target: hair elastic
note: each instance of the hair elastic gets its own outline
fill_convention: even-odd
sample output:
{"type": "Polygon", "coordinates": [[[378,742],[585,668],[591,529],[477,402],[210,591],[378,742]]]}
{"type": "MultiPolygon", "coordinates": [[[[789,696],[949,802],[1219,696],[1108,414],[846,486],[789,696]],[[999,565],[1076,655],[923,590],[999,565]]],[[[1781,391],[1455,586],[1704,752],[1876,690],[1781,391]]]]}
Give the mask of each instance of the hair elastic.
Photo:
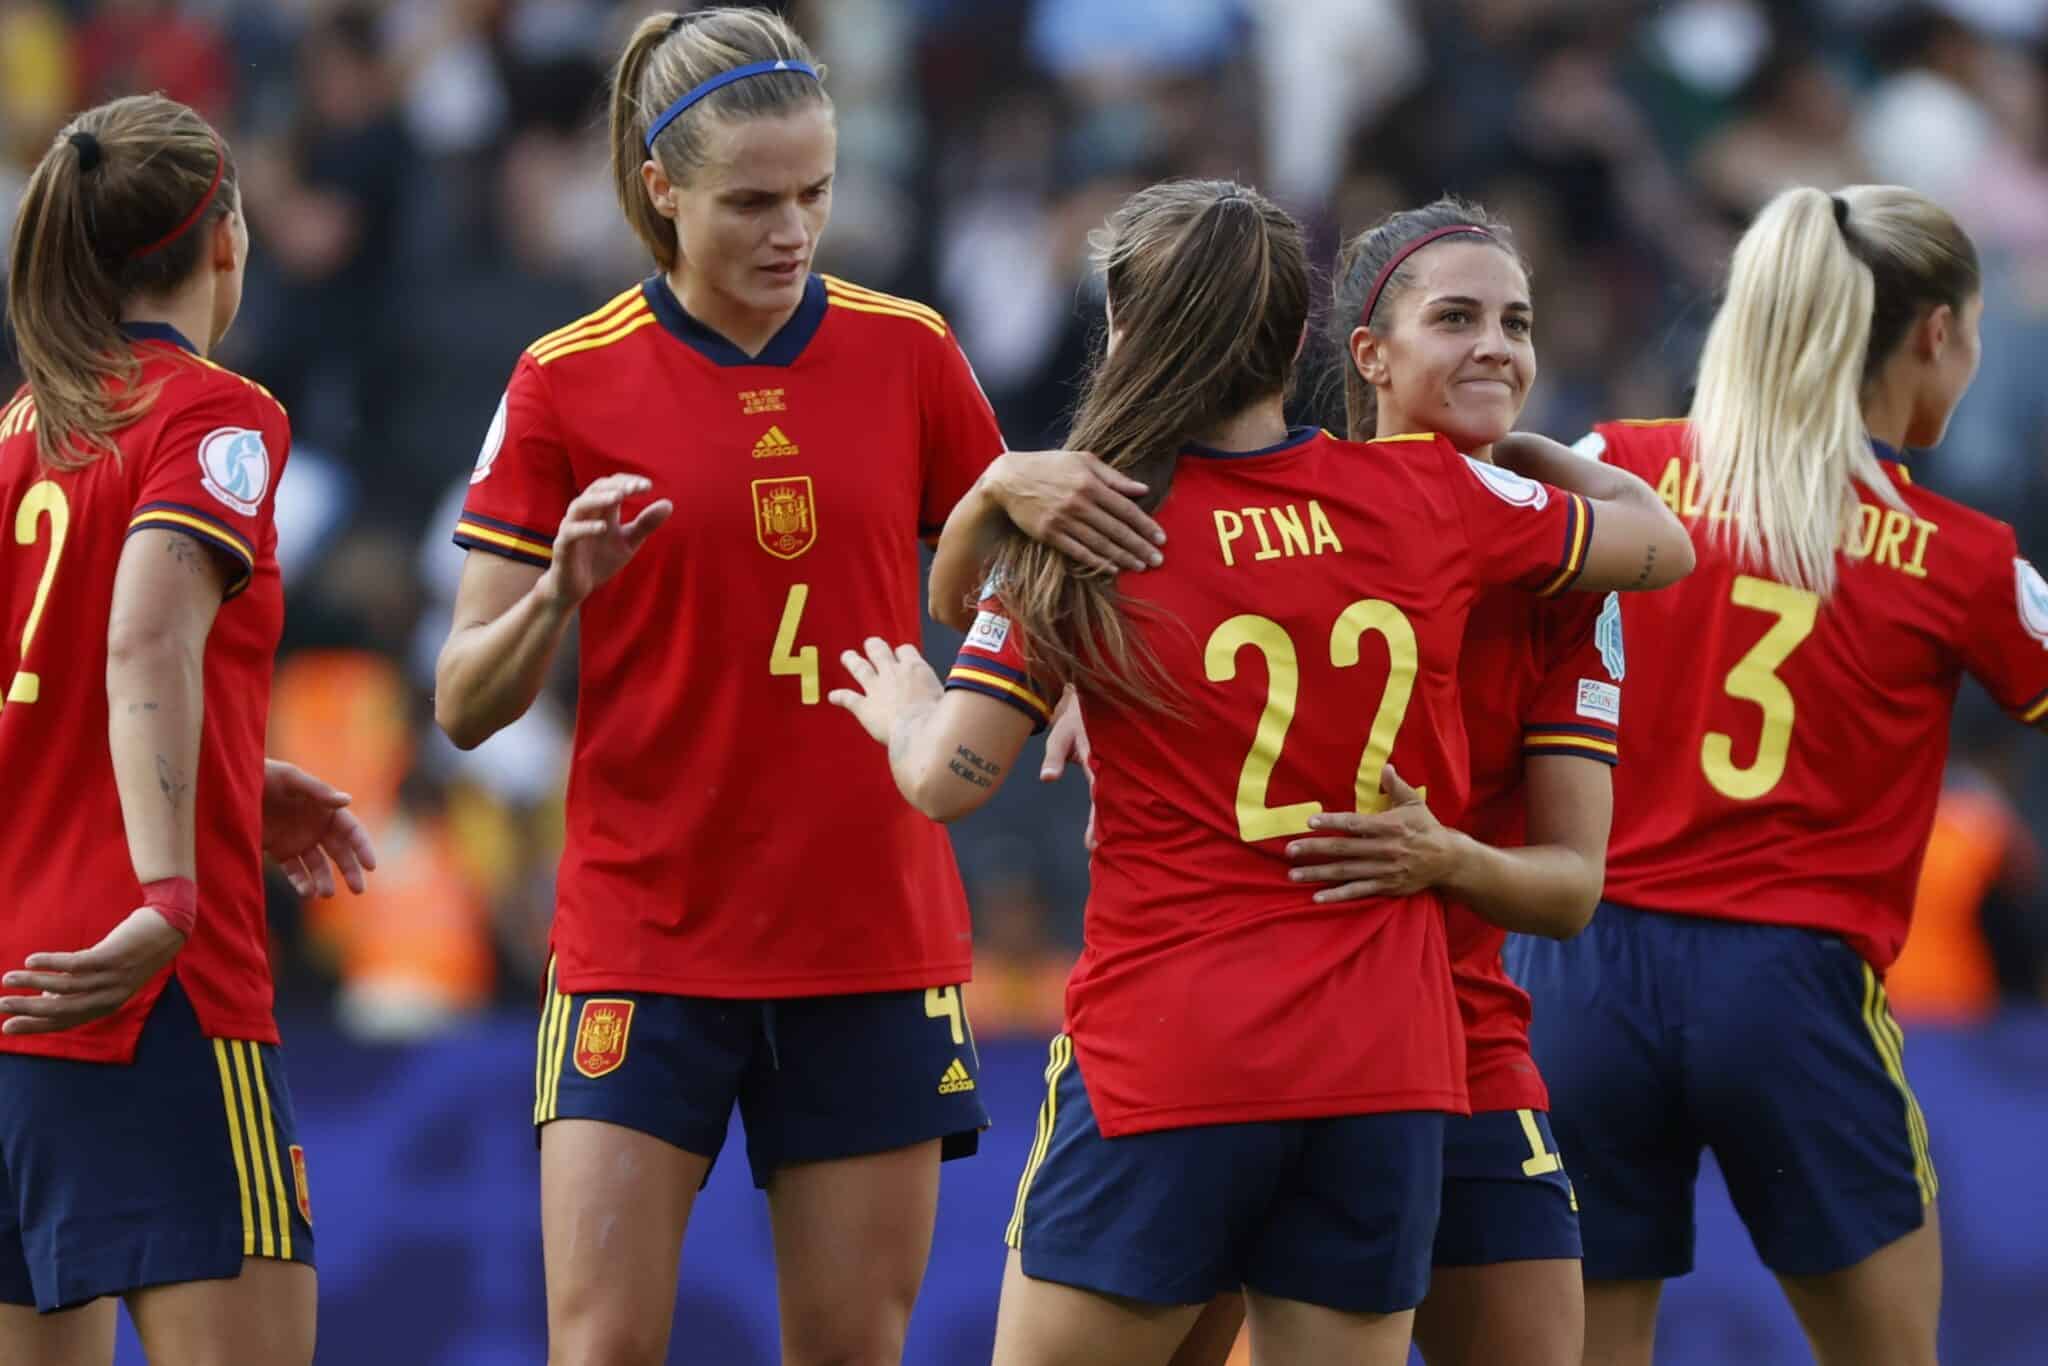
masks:
{"type": "Polygon", "coordinates": [[[751,63],[725,71],[704,81],[670,105],[652,124],[645,138],[645,145],[651,153],[656,139],[673,121],[699,101],[725,86],[746,78],[782,72],[792,72],[818,80],[818,72],[809,64],[792,58],[751,63]]]}
{"type": "Polygon", "coordinates": [[[225,167],[225,151],[217,134],[213,134],[213,145],[216,155],[216,167],[206,190],[192,210],[169,232],[152,242],[128,253],[128,259],[133,260],[148,256],[178,240],[199,221],[211,204],[223,180],[225,167]]]}
{"type": "Polygon", "coordinates": [[[1491,242],[1499,241],[1487,228],[1472,224],[1455,224],[1433,230],[1418,237],[1396,252],[1376,277],[1358,321],[1358,325],[1368,327],[1382,291],[1396,269],[1410,256],[1423,247],[1445,237],[1466,234],[1479,236],[1491,242]]]}
{"type": "Polygon", "coordinates": [[[1830,195],[1834,218],[1838,229],[1846,234],[1850,212],[1850,206],[1846,200],[1837,195],[1830,195]]]}
{"type": "Polygon", "coordinates": [[[103,162],[103,149],[97,137],[89,131],[80,131],[69,134],[68,140],[77,152],[80,172],[88,173],[98,168],[103,162]]]}

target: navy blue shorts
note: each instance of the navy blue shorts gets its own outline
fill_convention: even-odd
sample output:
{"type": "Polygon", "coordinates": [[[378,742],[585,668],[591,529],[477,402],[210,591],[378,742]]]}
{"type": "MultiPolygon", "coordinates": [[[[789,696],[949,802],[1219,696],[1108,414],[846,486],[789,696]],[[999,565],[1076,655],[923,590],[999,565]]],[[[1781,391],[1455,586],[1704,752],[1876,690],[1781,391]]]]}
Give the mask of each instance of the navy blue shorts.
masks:
{"type": "Polygon", "coordinates": [[[1921,1226],[1937,1191],[1924,1119],[1904,1076],[1902,1033],[1891,1015],[1880,979],[1841,938],[1817,931],[1649,913],[1603,902],[1588,930],[1567,942],[1510,937],[1507,965],[1535,1001],[1531,1046],[1549,1085],[1555,1129],[1581,1198],[1585,1275],[1597,1279],[1661,1279],[1689,1272],[1694,1257],[1694,1188],[1702,1147],[1711,1147],[1763,1263],[1780,1275],[1816,1275],[1845,1269],[1921,1226]]]}
{"type": "Polygon", "coordinates": [[[1576,1198],[1545,1113],[1526,1109],[1448,1116],[1445,1122],[1443,1193],[1432,1263],[1441,1267],[1475,1266],[1522,1260],[1578,1259],[1582,1254],[1576,1198]]]}
{"type": "Polygon", "coordinates": [[[0,1302],[52,1311],[151,1286],[236,1277],[249,1256],[313,1263],[314,1244],[303,1150],[297,1145],[291,1100],[276,1045],[204,1038],[187,997],[174,977],[145,1021],[134,1062],[126,1066],[0,1053],[0,1281],[0,1302]]]}
{"type": "Polygon", "coordinates": [[[536,1076],[535,1126],[557,1119],[594,1119],[629,1127],[716,1162],[736,1103],[743,1119],[753,1183],[764,1189],[779,1166],[879,1153],[940,1138],[942,1160],[973,1154],[989,1121],[978,1092],[979,1060],[960,987],[949,987],[851,995],[764,1000],[707,998],[636,992],[562,993],[555,990],[551,965],[540,1029],[536,1076]]]}
{"type": "Polygon", "coordinates": [[[1414,1112],[1188,1127],[1106,1139],[1098,1129],[1069,1035],[1057,1036],[1050,1047],[1048,1091],[1005,1238],[1031,1277],[1151,1303],[1198,1304],[1238,1288],[1351,1312],[1386,1313],[1413,1308],[1426,1294],[1443,1177],[1444,1114],[1414,1112]]]}

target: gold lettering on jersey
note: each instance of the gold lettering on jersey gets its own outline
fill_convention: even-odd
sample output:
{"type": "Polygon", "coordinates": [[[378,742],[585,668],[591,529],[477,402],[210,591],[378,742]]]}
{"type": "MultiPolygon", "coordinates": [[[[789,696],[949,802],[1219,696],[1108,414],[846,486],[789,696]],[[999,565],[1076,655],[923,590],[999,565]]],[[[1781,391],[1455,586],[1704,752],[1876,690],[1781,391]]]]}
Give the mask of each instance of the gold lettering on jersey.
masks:
{"type": "Polygon", "coordinates": [[[37,427],[37,411],[32,395],[24,394],[0,413],[0,441],[29,432],[35,431],[37,427]]]}
{"type": "Polygon", "coordinates": [[[1328,551],[1342,552],[1343,546],[1329,518],[1316,500],[1308,501],[1305,516],[1301,505],[1291,504],[1272,507],[1247,507],[1235,510],[1215,509],[1212,514],[1224,565],[1236,565],[1237,543],[1244,537],[1248,518],[1259,548],[1251,555],[1254,561],[1322,554],[1328,551]],[[1273,530],[1268,530],[1269,519],[1273,530]]]}
{"type": "Polygon", "coordinates": [[[1845,527],[1841,545],[1842,553],[1854,559],[1867,559],[1918,580],[1928,577],[1925,559],[1929,542],[1938,531],[1938,525],[1897,510],[1860,503],[1855,516],[1845,527]]]}
{"type": "Polygon", "coordinates": [[[744,416],[752,416],[762,413],[787,411],[784,387],[738,390],[738,397],[744,416]]]}
{"type": "Polygon", "coordinates": [[[770,554],[785,560],[797,558],[811,548],[817,538],[817,519],[814,488],[809,475],[788,478],[753,480],[751,486],[757,541],[770,554]]]}
{"type": "Polygon", "coordinates": [[[759,459],[798,455],[801,451],[796,443],[792,441],[779,425],[771,425],[752,447],[752,458],[759,459]]]}
{"type": "Polygon", "coordinates": [[[1903,563],[1900,558],[1899,551],[1905,540],[1911,534],[1913,518],[1895,509],[1886,509],[1883,513],[1875,557],[1878,564],[1886,564],[1895,569],[1903,571],[1903,563]]]}
{"type": "MultiPolygon", "coordinates": [[[[1700,499],[1701,470],[1697,465],[1682,471],[1683,460],[1674,456],[1668,463],[1656,486],[1658,496],[1676,516],[1689,520],[1698,517],[1704,509],[1700,499]]],[[[1723,519],[1728,515],[1724,506],[1713,510],[1708,515],[1710,521],[1723,519]]]]}
{"type": "Polygon", "coordinates": [[[1852,558],[1867,558],[1873,550],[1881,520],[1880,509],[1868,504],[1859,504],[1855,520],[1844,528],[1842,552],[1852,558]]]}
{"type": "Polygon", "coordinates": [[[1924,559],[1929,539],[1938,529],[1937,525],[1923,520],[1915,520],[1916,535],[1910,560],[1903,566],[1903,573],[1916,578],[1926,578],[1924,559]]]}

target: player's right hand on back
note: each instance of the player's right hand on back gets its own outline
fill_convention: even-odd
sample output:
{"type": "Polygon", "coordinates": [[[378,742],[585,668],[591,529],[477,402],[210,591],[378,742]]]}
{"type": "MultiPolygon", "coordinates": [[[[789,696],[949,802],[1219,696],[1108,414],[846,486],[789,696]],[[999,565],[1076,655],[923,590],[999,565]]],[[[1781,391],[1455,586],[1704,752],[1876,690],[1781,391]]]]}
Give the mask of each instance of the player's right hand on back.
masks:
{"type": "Polygon", "coordinates": [[[0,986],[12,992],[33,991],[41,994],[0,996],[0,1015],[10,1016],[0,1028],[8,1035],[50,1033],[79,1026],[113,1013],[169,963],[187,939],[156,910],[146,906],[132,912],[93,948],[73,953],[38,953],[27,956],[25,969],[8,972],[0,980],[0,986]]]}
{"type": "Polygon", "coordinates": [[[582,491],[565,512],[556,537],[551,565],[544,577],[562,605],[573,607],[622,569],[655,530],[670,517],[674,509],[672,501],[662,498],[645,506],[631,522],[621,521],[624,500],[650,492],[653,483],[645,477],[619,474],[598,478],[582,491]]]}

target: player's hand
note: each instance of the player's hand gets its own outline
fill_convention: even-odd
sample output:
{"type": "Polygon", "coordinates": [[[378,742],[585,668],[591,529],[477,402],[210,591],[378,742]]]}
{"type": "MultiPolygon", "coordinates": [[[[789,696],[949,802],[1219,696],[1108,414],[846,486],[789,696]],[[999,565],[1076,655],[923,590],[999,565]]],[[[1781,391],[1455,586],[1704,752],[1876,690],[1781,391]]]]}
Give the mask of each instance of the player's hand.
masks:
{"type": "Polygon", "coordinates": [[[1107,572],[1144,570],[1164,563],[1158,548],[1167,538],[1156,522],[1131,500],[1146,493],[1147,485],[1109,467],[1091,453],[1063,450],[1043,452],[1009,452],[997,458],[985,476],[987,491],[1019,529],[1036,541],[1051,546],[1089,568],[1107,572]]]}
{"type": "Polygon", "coordinates": [[[135,910],[94,947],[80,952],[30,954],[23,970],[9,971],[0,980],[0,988],[41,994],[0,996],[0,1015],[8,1016],[0,1030],[10,1035],[51,1033],[79,1026],[113,1013],[169,963],[186,941],[155,908],[143,907],[135,910]]]}
{"type": "Polygon", "coordinates": [[[850,649],[842,652],[841,661],[857,685],[856,689],[834,689],[826,700],[851,712],[869,735],[878,742],[889,745],[897,719],[921,705],[935,705],[943,696],[943,686],[916,646],[905,644],[893,648],[876,636],[865,640],[865,654],[850,649]]]}
{"type": "Polygon", "coordinates": [[[542,578],[563,607],[577,607],[589,594],[621,570],[647,540],[671,515],[675,505],[666,498],[649,503],[630,523],[622,522],[623,501],[652,491],[652,482],[644,477],[621,474],[602,477],[592,482],[567,508],[555,539],[552,562],[542,578]]]}
{"type": "Polygon", "coordinates": [[[289,763],[266,759],[261,833],[264,852],[281,866],[299,896],[336,896],[335,870],[353,893],[365,891],[365,871],[376,869],[375,848],[368,832],[348,807],[351,797],[289,763]]]}
{"type": "Polygon", "coordinates": [[[1455,867],[1459,836],[1436,820],[1419,792],[1407,785],[1390,763],[1383,771],[1381,787],[1394,804],[1377,814],[1325,813],[1310,818],[1311,829],[1326,832],[1322,837],[1297,839],[1287,846],[1287,855],[1301,864],[1289,873],[1294,881],[1340,884],[1317,892],[1313,900],[1322,903],[1411,895],[1447,880],[1455,867]]]}
{"type": "Polygon", "coordinates": [[[1095,780],[1095,763],[1075,690],[1070,686],[1064,692],[1055,712],[1052,726],[1047,736],[1045,757],[1041,769],[1041,781],[1054,782],[1062,777],[1070,760],[1077,760],[1090,790],[1089,814],[1084,836],[1084,848],[1091,852],[1097,847],[1096,816],[1093,795],[1095,780]]]}

